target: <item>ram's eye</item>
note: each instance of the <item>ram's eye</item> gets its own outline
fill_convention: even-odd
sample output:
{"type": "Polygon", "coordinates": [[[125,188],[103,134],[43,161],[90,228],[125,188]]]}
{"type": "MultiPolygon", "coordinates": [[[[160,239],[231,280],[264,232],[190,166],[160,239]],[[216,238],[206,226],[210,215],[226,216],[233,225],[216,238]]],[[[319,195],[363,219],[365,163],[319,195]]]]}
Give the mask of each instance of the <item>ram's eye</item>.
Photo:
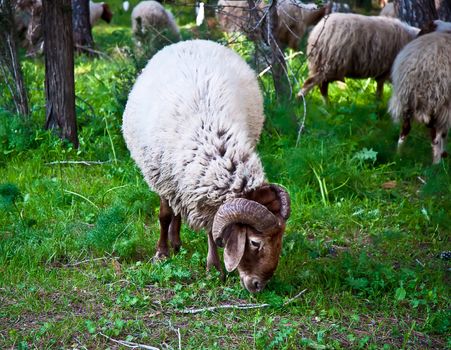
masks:
{"type": "Polygon", "coordinates": [[[254,241],[250,240],[252,241],[250,241],[253,248],[258,248],[256,249],[260,248],[260,242],[254,241]]]}

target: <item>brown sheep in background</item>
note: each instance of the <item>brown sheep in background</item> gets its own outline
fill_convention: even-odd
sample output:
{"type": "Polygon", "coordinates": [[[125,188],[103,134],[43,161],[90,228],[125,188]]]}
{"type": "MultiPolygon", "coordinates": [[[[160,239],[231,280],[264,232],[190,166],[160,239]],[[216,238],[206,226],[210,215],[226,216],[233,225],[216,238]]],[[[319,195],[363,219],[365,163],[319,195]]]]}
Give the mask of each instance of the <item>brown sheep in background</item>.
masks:
{"type": "Polygon", "coordinates": [[[354,14],[334,13],[323,18],[315,27],[309,35],[307,53],[308,57],[309,75],[297,97],[305,95],[317,84],[326,102],[328,97],[328,83],[335,81],[343,81],[345,77],[354,78],[375,78],[377,82],[377,97],[381,99],[383,91],[383,83],[389,78],[391,67],[396,56],[404,46],[418,35],[419,29],[403,23],[397,19],[380,16],[366,16],[354,14]]]}
{"type": "Polygon", "coordinates": [[[398,151],[404,142],[410,130],[412,119],[431,128],[431,133],[433,156],[433,164],[438,163],[446,154],[445,149],[447,134],[451,126],[451,34],[443,32],[434,32],[420,37],[407,45],[399,54],[394,62],[392,71],[393,93],[389,105],[389,110],[394,120],[398,122],[402,120],[402,127],[398,142],[398,151]]]}
{"type": "Polygon", "coordinates": [[[278,24],[276,36],[281,44],[289,47],[295,50],[299,50],[299,43],[309,27],[315,25],[327,14],[331,12],[332,2],[323,7],[319,8],[314,4],[304,4],[296,0],[282,0],[277,4],[278,24]]]}

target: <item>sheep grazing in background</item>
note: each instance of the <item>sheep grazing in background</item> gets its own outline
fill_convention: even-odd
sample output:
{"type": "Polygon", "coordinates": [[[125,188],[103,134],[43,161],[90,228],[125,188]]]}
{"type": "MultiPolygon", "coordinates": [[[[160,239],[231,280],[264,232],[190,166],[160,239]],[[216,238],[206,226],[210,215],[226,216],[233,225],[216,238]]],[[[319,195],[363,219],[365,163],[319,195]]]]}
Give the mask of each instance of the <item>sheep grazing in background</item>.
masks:
{"type": "Polygon", "coordinates": [[[444,32],[435,32],[421,36],[404,47],[395,60],[392,71],[393,93],[389,103],[389,110],[394,120],[402,123],[401,131],[398,142],[398,151],[404,142],[410,130],[412,120],[425,124],[431,129],[433,157],[433,163],[439,163],[442,157],[446,156],[445,150],[447,134],[451,126],[451,34],[444,32]]]}
{"type": "Polygon", "coordinates": [[[104,2],[98,3],[96,3],[91,1],[89,2],[90,14],[90,21],[91,27],[93,26],[101,19],[108,23],[110,23],[113,16],[113,14],[110,9],[108,4],[104,2]]]}
{"type": "Polygon", "coordinates": [[[309,75],[297,97],[305,95],[317,84],[325,100],[328,100],[328,83],[335,81],[343,81],[345,77],[354,78],[375,78],[377,82],[377,98],[382,99],[384,81],[389,78],[391,66],[396,56],[403,47],[418,35],[419,29],[408,25],[396,19],[382,16],[367,16],[352,14],[334,13],[323,18],[315,27],[309,36],[307,52],[309,71],[309,75]]]}
{"type": "Polygon", "coordinates": [[[314,4],[304,4],[296,0],[282,0],[277,4],[278,24],[276,32],[276,36],[281,44],[289,47],[295,50],[299,50],[299,43],[309,26],[313,26],[327,14],[331,12],[332,3],[330,3],[323,7],[319,8],[314,4]]]}
{"type": "Polygon", "coordinates": [[[285,223],[290,213],[290,201],[288,193],[280,186],[267,183],[262,165],[255,148],[264,124],[263,100],[255,74],[237,53],[216,43],[203,40],[192,40],[171,45],[158,52],[149,62],[137,80],[129,96],[123,119],[123,134],[131,155],[141,170],[148,184],[160,197],[160,237],[155,258],[167,257],[169,253],[168,239],[175,252],[181,247],[179,232],[182,216],[194,230],[205,229],[208,234],[208,247],[207,268],[215,267],[222,271],[216,246],[224,247],[224,262],[228,272],[238,269],[243,286],[252,293],[262,290],[275,271],[280,256],[285,223]]]}
{"type": "Polygon", "coordinates": [[[14,10],[14,17],[17,35],[21,46],[27,49],[27,55],[33,55],[37,53],[42,52],[43,48],[42,25],[41,17],[42,15],[42,0],[19,0],[15,3],[14,10]]]}
{"type": "Polygon", "coordinates": [[[139,3],[133,8],[131,16],[132,26],[132,31],[135,36],[137,36],[148,33],[152,33],[158,34],[166,30],[168,30],[175,38],[180,39],[179,29],[171,12],[166,10],[159,2],[150,0],[152,1],[143,1],[139,3]]]}
{"type": "Polygon", "coordinates": [[[394,8],[394,4],[392,3],[387,3],[382,9],[379,14],[381,16],[391,17],[395,18],[397,17],[394,8]]]}
{"type": "MultiPolygon", "coordinates": [[[[220,27],[224,32],[242,32],[248,29],[251,12],[249,8],[249,4],[247,0],[219,0],[217,4],[217,16],[220,27]]],[[[264,5],[263,1],[256,0],[255,3],[258,11],[262,10],[264,5]]]]}

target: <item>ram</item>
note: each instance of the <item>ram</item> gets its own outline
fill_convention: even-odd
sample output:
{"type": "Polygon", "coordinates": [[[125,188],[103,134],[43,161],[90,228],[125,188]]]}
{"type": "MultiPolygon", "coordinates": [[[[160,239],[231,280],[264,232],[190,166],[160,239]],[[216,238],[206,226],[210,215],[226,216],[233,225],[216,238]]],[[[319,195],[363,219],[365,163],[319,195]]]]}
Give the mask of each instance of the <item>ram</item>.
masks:
{"type": "Polygon", "coordinates": [[[264,122],[263,101],[255,74],[237,53],[216,43],[202,40],[193,40],[167,46],[152,58],[137,80],[129,96],[123,119],[123,135],[133,158],[142,172],[147,183],[160,197],[160,237],[154,257],[158,259],[169,255],[169,243],[176,252],[180,247],[180,224],[182,216],[194,230],[206,229],[208,237],[207,268],[215,267],[222,272],[216,246],[224,247],[224,261],[227,271],[238,270],[243,286],[252,293],[262,290],[276,269],[281,251],[283,232],[290,213],[290,196],[281,186],[267,183],[261,161],[255,149],[264,122]]]}

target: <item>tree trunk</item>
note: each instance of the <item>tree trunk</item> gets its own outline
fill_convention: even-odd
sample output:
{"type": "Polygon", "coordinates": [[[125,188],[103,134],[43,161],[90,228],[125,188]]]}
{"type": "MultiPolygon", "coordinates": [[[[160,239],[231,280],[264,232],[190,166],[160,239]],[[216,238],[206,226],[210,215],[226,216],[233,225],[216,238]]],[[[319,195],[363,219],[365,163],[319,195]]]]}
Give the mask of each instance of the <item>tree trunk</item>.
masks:
{"type": "MultiPolygon", "coordinates": [[[[424,25],[438,18],[437,12],[434,0],[394,0],[394,6],[397,17],[411,25],[420,28],[424,25]]],[[[442,0],[445,2],[450,0],[442,0]]]]}
{"type": "Polygon", "coordinates": [[[449,0],[435,0],[435,4],[437,11],[439,20],[440,19],[449,22],[451,22],[451,1],[449,0]]]}
{"type": "Polygon", "coordinates": [[[75,109],[74,66],[71,0],[43,0],[43,18],[45,69],[46,115],[46,129],[57,129],[61,138],[66,139],[73,143],[75,147],[78,147],[78,142],[75,109]]]}
{"type": "Polygon", "coordinates": [[[269,7],[269,12],[266,19],[266,41],[269,45],[271,49],[271,67],[275,91],[277,96],[279,99],[283,96],[288,96],[287,91],[287,81],[284,80],[287,76],[287,69],[281,44],[274,34],[276,32],[278,25],[277,0],[272,0],[272,1],[269,7]]]}
{"type": "Polygon", "coordinates": [[[90,15],[89,0],[72,0],[72,12],[73,30],[73,34],[75,50],[80,53],[85,52],[91,54],[94,42],[92,36],[90,20],[90,15]]]}
{"type": "Polygon", "coordinates": [[[17,45],[15,35],[15,29],[12,5],[10,0],[0,0],[0,73],[3,75],[5,83],[10,91],[17,113],[26,116],[29,114],[28,100],[22,73],[17,51],[17,45]]]}

